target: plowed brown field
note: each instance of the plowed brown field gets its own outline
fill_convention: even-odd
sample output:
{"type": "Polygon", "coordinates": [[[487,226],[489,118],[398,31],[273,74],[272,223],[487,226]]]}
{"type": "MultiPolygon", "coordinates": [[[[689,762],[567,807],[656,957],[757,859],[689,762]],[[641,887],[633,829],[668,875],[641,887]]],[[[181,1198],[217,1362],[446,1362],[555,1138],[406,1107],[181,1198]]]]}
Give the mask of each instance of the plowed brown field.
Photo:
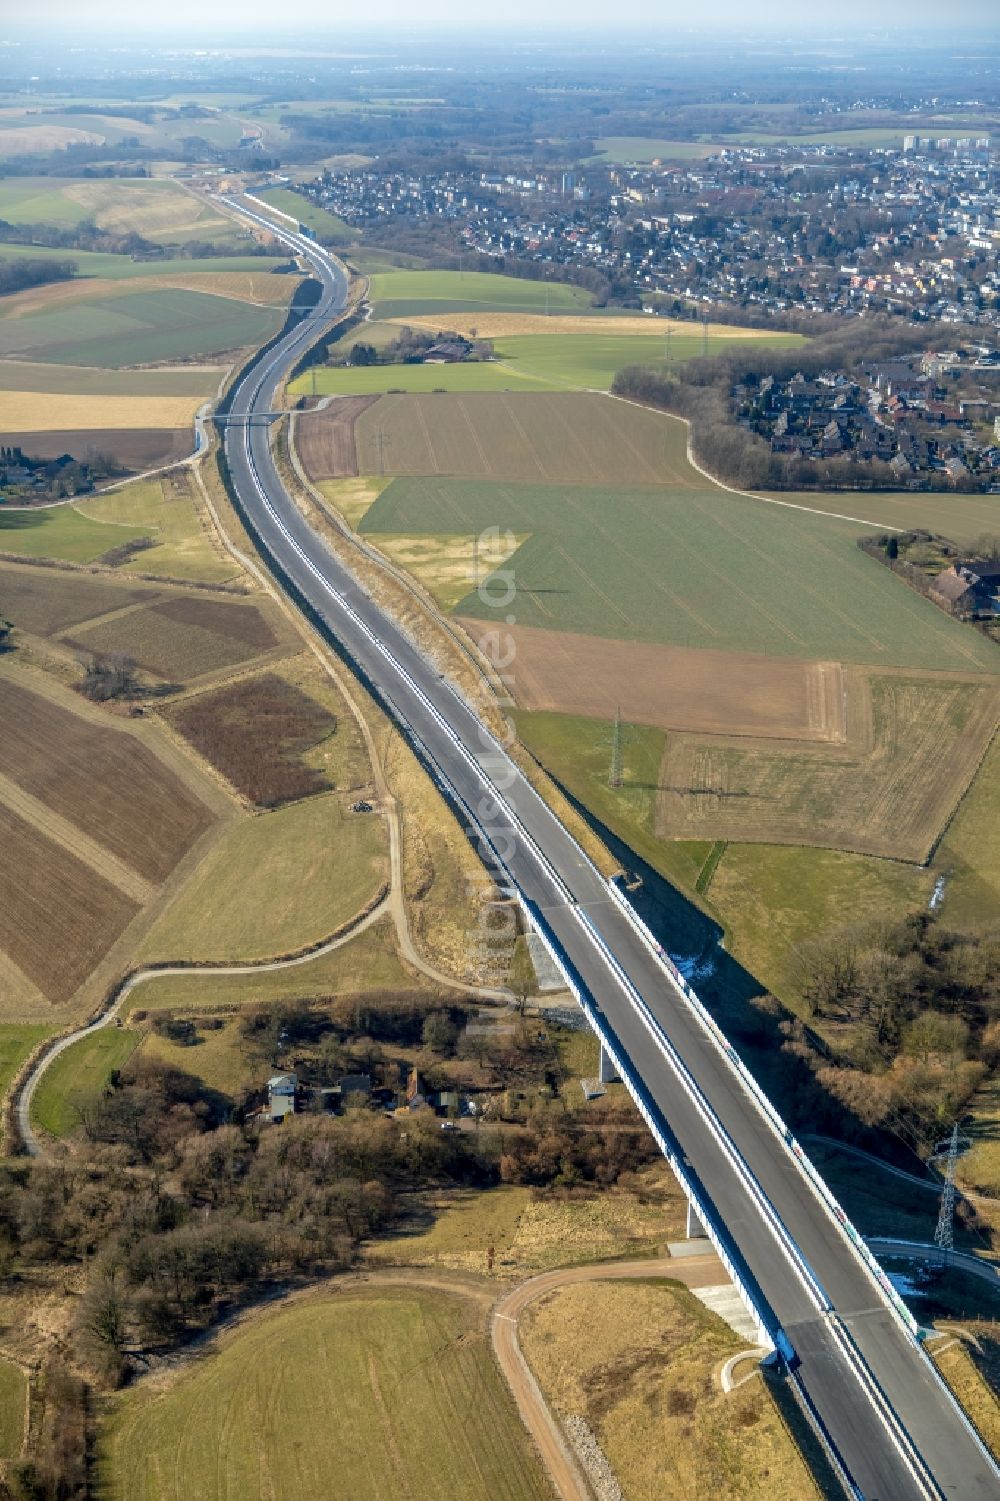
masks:
{"type": "MultiPolygon", "coordinates": [[[[842,743],[846,735],[844,678],[840,664],[621,641],[517,626],[506,629],[515,656],[507,674],[518,706],[608,719],[619,709],[625,721],[664,728],[770,739],[842,743]]],[[[487,622],[461,618],[460,622],[476,642],[486,632],[487,622]]]]}
{"type": "MultiPolygon", "coordinates": [[[[192,426],[178,428],[163,427],[153,428],[94,427],[82,429],[61,429],[38,432],[25,430],[4,432],[4,443],[18,447],[33,457],[49,459],[68,454],[82,462],[95,452],[111,454],[124,468],[137,472],[173,463],[191,454],[195,445],[192,426]]],[[[42,396],[40,405],[47,399],[42,396]]]]}
{"type": "Polygon", "coordinates": [[[0,845],[5,853],[0,865],[0,945],[24,974],[53,1004],[68,1000],[139,909],[134,902],[74,856],[0,804],[0,845]]]}
{"type": "MultiPolygon", "coordinates": [[[[0,771],[148,880],[158,883],[166,878],[190,846],[213,822],[212,814],[136,736],[123,729],[105,727],[12,680],[6,673],[0,675],[0,771]]],[[[5,852],[3,864],[11,864],[18,879],[24,874],[5,852]]],[[[51,930],[48,942],[55,944],[59,929],[51,930]]]]}
{"type": "Polygon", "coordinates": [[[359,467],[355,436],[355,420],[369,407],[380,399],[376,396],[348,396],[333,399],[328,407],[318,411],[300,412],[295,419],[296,444],[300,459],[309,478],[315,482],[358,475],[359,467]]]}

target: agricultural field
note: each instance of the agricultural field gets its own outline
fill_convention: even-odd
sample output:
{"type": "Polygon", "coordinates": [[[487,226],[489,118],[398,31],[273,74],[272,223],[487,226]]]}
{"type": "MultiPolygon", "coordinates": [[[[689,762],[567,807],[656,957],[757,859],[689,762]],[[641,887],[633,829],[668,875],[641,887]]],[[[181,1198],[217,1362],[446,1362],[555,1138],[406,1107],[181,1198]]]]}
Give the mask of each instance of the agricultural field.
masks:
{"type": "MultiPolygon", "coordinates": [[[[681,331],[671,335],[668,348],[665,334],[583,334],[558,331],[559,320],[554,318],[555,329],[551,334],[504,335],[494,341],[494,355],[510,375],[545,383],[553,387],[608,391],[618,371],[630,365],[641,365],[668,372],[674,364],[703,355],[717,355],[746,339],[745,331],[704,336],[691,324],[681,325],[681,331]]],[[[760,334],[760,342],[772,346],[799,343],[797,334],[760,334]]]]}
{"type": "Polygon", "coordinates": [[[163,1388],[137,1386],[117,1400],[99,1445],[109,1501],[222,1501],[235,1494],[258,1495],[262,1476],[291,1476],[294,1492],[303,1497],[326,1495],[334,1473],[339,1491],[357,1501],[377,1501],[388,1493],[461,1496],[463,1501],[548,1501],[549,1486],[491,1353],[480,1301],[420,1286],[339,1286],[271,1310],[218,1337],[209,1354],[179,1373],[163,1388]],[[381,1435],[377,1455],[372,1452],[372,1434],[381,1435]]]}
{"type": "Polygon", "coordinates": [[[270,673],[185,699],[169,716],[176,729],[245,797],[260,808],[269,808],[331,788],[331,781],[315,763],[317,751],[326,760],[328,743],[338,731],[338,718],[324,705],[278,675],[270,673]]]}
{"type": "Polygon", "coordinates": [[[700,161],[718,153],[721,147],[715,144],[698,141],[661,139],[631,136],[601,137],[594,143],[596,148],[595,161],[616,164],[648,165],[655,161],[700,161]]]}
{"type": "Polygon", "coordinates": [[[656,832],[664,838],[817,845],[924,863],[976,772],[995,731],[1000,713],[1000,697],[993,681],[873,675],[848,687],[848,733],[843,746],[745,744],[735,739],[676,734],[668,737],[659,780],[656,832]]]}
{"type": "Polygon", "coordinates": [[[1000,821],[996,817],[1000,802],[1000,736],[993,742],[976,777],[947,830],[933,862],[935,874],[945,877],[943,914],[949,925],[957,927],[987,928],[995,922],[1000,906],[1000,821]]]}
{"type": "Polygon", "coordinates": [[[662,370],[695,356],[717,354],[750,336],[770,346],[801,342],[800,336],[709,325],[705,332],[692,323],[671,324],[664,320],[573,315],[547,317],[536,313],[453,314],[446,310],[432,317],[414,316],[366,324],[363,330],[352,330],[332,347],[339,357],[361,338],[379,348],[398,336],[403,324],[438,331],[444,329],[494,340],[494,360],[451,364],[406,364],[316,368],[297,378],[290,389],[296,394],[336,394],[370,394],[379,392],[482,391],[608,390],[616,373],[627,365],[640,364],[662,370]]]}
{"type": "MultiPolygon", "coordinates": [[[[660,351],[665,356],[675,352],[675,338],[678,350],[687,347],[683,341],[695,340],[700,354],[703,341],[727,340],[732,343],[749,341],[795,345],[805,342],[803,336],[715,322],[603,309],[588,313],[584,311],[551,313],[502,310],[481,312],[448,312],[442,315],[448,330],[470,338],[497,339],[536,335],[557,336],[576,335],[649,338],[659,341],[660,351]]],[[[390,322],[380,321],[366,323],[361,333],[366,342],[378,344],[398,335],[399,327],[410,326],[436,333],[442,330],[442,317],[416,314],[390,322]]],[[[339,341],[340,349],[358,339],[360,330],[353,329],[339,341]]]]}
{"type": "Polygon", "coordinates": [[[720,1363],[743,1347],[741,1340],[685,1288],[669,1279],[652,1277],[647,1281],[581,1283],[558,1288],[539,1299],[520,1317],[521,1346],[544,1392],[562,1418],[583,1418],[596,1436],[629,1501],[685,1501],[694,1496],[730,1501],[762,1494],[793,1501],[820,1495],[765,1382],[758,1376],[734,1394],[722,1395],[713,1375],[720,1363]]]}
{"type": "Polygon", "coordinates": [[[128,484],[96,499],[78,502],[73,509],[81,516],[105,527],[105,540],[118,541],[118,529],[145,529],[156,545],[141,554],[138,564],[143,573],[207,583],[219,583],[232,579],[238,572],[238,566],[223,547],[204,512],[190,474],[184,469],[157,478],[128,484]]]}
{"type": "Polygon", "coordinates": [[[216,395],[226,367],[205,365],[135,371],[100,371],[94,368],[49,365],[41,362],[0,360],[0,393],[32,393],[35,397],[35,405],[44,412],[48,403],[37,402],[37,395],[55,395],[63,397],[132,397],[146,401],[157,397],[207,399],[216,395]]]}
{"type": "MultiPolygon", "coordinates": [[[[140,905],[87,864],[0,802],[0,840],[5,854],[0,867],[0,948],[47,1000],[57,1005],[69,1000],[140,909],[140,905]]],[[[17,996],[5,996],[5,1009],[19,1008],[17,996]]]]}
{"type": "MultiPolygon", "coordinates": [[[[519,625],[623,639],[815,659],[930,669],[996,672],[1000,666],[994,646],[911,591],[856,547],[857,524],[785,509],[716,490],[694,475],[689,485],[658,489],[513,485],[439,477],[396,479],[366,511],[359,525],[364,535],[478,534],[493,526],[531,536],[507,565],[514,571],[518,596],[510,610],[519,625]]],[[[470,594],[457,607],[458,613],[483,621],[496,615],[478,594],[470,594]]]]}
{"type": "Polygon", "coordinates": [[[829,512],[846,512],[859,516],[877,527],[922,528],[944,536],[960,544],[972,544],[982,535],[1000,533],[1000,495],[951,493],[924,493],[916,492],[856,494],[849,493],[783,492],[773,498],[829,512]]]}
{"type": "MultiPolygon", "coordinates": [[[[201,402],[197,397],[178,395],[47,394],[42,401],[34,391],[0,391],[0,426],[5,434],[16,432],[21,435],[79,430],[92,430],[92,448],[103,447],[102,430],[136,431],[192,429],[195,414],[201,402]]],[[[30,438],[26,447],[31,452],[30,438]]]]}
{"type": "MultiPolygon", "coordinates": [[[[396,475],[458,475],[517,484],[632,485],[683,486],[693,475],[686,457],[686,427],[662,413],[584,393],[518,394],[501,395],[387,396],[362,410],[354,419],[357,471],[366,475],[378,472],[377,434],[381,433],[385,470],[396,475]]],[[[336,422],[339,403],[310,419],[318,428],[336,422]]],[[[311,477],[328,477],[317,473],[300,445],[300,455],[311,477]]]]}
{"type": "Polygon", "coordinates": [[[286,635],[272,606],[236,602],[207,595],[173,593],[96,622],[76,627],[71,635],[62,637],[65,644],[78,651],[99,654],[126,653],[139,667],[164,680],[183,682],[264,656],[282,653],[286,635]]]}
{"type": "Polygon", "coordinates": [[[233,297],[180,289],[134,290],[130,287],[108,294],[42,302],[20,316],[0,316],[0,356],[47,363],[115,368],[213,356],[265,342],[281,325],[281,311],[270,306],[258,306],[233,297]]]}
{"type": "Polygon", "coordinates": [[[397,392],[426,393],[439,392],[499,392],[529,389],[542,390],[559,388],[551,380],[518,370],[499,361],[447,364],[408,364],[359,367],[317,367],[297,377],[287,388],[293,396],[313,394],[317,395],[366,396],[397,392]]]}
{"type": "MultiPolygon", "coordinates": [[[[160,590],[133,580],[118,580],[106,576],[9,563],[0,565],[0,614],[21,630],[42,637],[51,637],[82,622],[145,601],[160,598],[160,590]]],[[[63,510],[40,513],[60,517],[63,510]]],[[[5,541],[2,550],[11,551],[9,543],[5,541]]],[[[0,518],[7,519],[7,515],[0,511],[0,518]]]]}
{"type": "MultiPolygon", "coordinates": [[[[40,800],[51,813],[65,820],[114,859],[105,873],[120,880],[119,862],[149,883],[163,882],[184,853],[213,822],[208,809],[168,767],[132,732],[108,722],[96,711],[77,710],[72,696],[47,686],[28,687],[20,674],[0,673],[0,714],[6,730],[0,742],[0,778],[9,780],[32,800],[40,800]]],[[[24,875],[18,861],[9,861],[19,877],[24,875]]]]}
{"type": "MultiPolygon", "coordinates": [[[[540,282],[483,272],[391,270],[374,274],[371,279],[369,296],[373,306],[373,316],[380,319],[405,319],[411,315],[437,316],[452,312],[504,311],[519,312],[581,312],[592,306],[592,296],[580,288],[561,282],[540,282]]],[[[0,195],[0,218],[4,214],[0,195]]]]}
{"type": "Polygon", "coordinates": [[[269,187],[255,194],[280,212],[291,216],[314,232],[325,244],[341,244],[357,239],[357,233],[338,216],[313,203],[305,196],[283,187],[269,187]]]}
{"type": "Polygon", "coordinates": [[[315,484],[333,478],[357,476],[359,472],[355,433],[356,419],[378,398],[373,396],[341,397],[323,411],[297,413],[294,419],[295,444],[300,459],[307,474],[315,484]]]}
{"type": "MultiPolygon", "coordinates": [[[[123,524],[112,529],[91,518],[70,503],[56,507],[41,509],[0,508],[0,552],[25,557],[49,558],[78,563],[90,563],[100,558],[113,547],[154,535],[148,527],[123,524]]],[[[4,579],[0,577],[0,602],[5,596],[4,579]]]]}
{"type": "Polygon", "coordinates": [[[31,1115],[33,1124],[55,1138],[64,1137],[76,1129],[86,1111],[97,1102],[107,1087],[113,1072],[126,1064],[141,1041],[141,1032],[109,1025],[83,1038],[58,1056],[43,1074],[32,1100],[31,1115]]]}
{"type": "Polygon", "coordinates": [[[389,874],[385,825],[380,817],[352,814],[337,794],[314,797],[238,823],[222,838],[149,934],[140,952],[143,960],[249,961],[290,954],[319,942],[355,917],[384,889],[389,874]]]}
{"type": "Polygon", "coordinates": [[[154,241],[165,242],[195,239],[222,241],[235,237],[233,222],[174,182],[166,179],[81,179],[46,177],[37,178],[13,177],[0,181],[0,219],[16,224],[44,222],[69,229],[91,218],[99,227],[124,233],[134,232],[154,241]]]}
{"type": "MultiPolygon", "coordinates": [[[[846,741],[847,729],[845,678],[840,663],[619,641],[514,625],[505,628],[505,642],[513,664],[508,676],[519,705],[526,710],[548,710],[611,721],[617,712],[630,724],[711,734],[751,737],[764,741],[838,745],[846,741]]],[[[475,640],[483,628],[481,622],[460,619],[475,640]]]]}
{"type": "MultiPolygon", "coordinates": [[[[82,281],[99,280],[103,282],[111,280],[158,279],[175,276],[229,275],[240,273],[251,275],[258,280],[289,264],[288,257],[233,254],[206,258],[168,257],[135,261],[130,255],[72,249],[67,250],[0,240],[0,259],[18,258],[72,260],[78,268],[74,288],[82,281]]],[[[296,277],[290,275],[287,279],[294,284],[296,277]]],[[[233,224],[234,233],[239,228],[233,224]]]]}
{"type": "MultiPolygon", "coordinates": [[[[506,531],[480,537],[470,534],[421,536],[379,534],[377,544],[380,551],[416,579],[445,611],[452,611],[479,580],[484,580],[495,570],[503,566],[527,538],[506,531]]],[[[467,623],[470,634],[475,638],[482,630],[467,623]]]]}

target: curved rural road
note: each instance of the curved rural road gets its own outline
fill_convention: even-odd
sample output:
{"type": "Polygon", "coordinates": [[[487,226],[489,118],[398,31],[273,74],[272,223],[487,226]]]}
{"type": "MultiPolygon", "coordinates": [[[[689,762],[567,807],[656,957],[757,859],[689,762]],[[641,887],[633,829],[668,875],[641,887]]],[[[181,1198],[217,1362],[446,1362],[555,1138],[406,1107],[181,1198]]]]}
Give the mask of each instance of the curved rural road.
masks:
{"type": "Polygon", "coordinates": [[[518,1336],[518,1320],[527,1307],[539,1297],[564,1285],[597,1280],[669,1277],[691,1287],[714,1286],[730,1280],[727,1272],[714,1252],[702,1256],[599,1263],[564,1268],[541,1274],[519,1285],[500,1299],[492,1313],[491,1330],[494,1353],[516,1401],[522,1420],[532,1436],[561,1501],[593,1501],[593,1491],[523,1355],[518,1336]]]}
{"type": "MultiPolygon", "coordinates": [[[[380,804],[389,828],[390,878],[388,894],[372,909],[358,916],[323,943],[291,957],[225,965],[179,965],[141,969],[128,976],[109,1007],[92,1022],[61,1037],[44,1050],[22,1082],[14,1098],[14,1116],[21,1141],[28,1155],[41,1156],[44,1150],[30,1122],[32,1100],[42,1076],[57,1057],[78,1042],[115,1021],[124,1004],[138,986],[158,978],[196,975],[221,976],[285,971],[324,956],[349,942],[388,913],[393,922],[400,954],[409,965],[440,986],[503,1004],[513,1001],[510,991],[463,982],[435,967],[419,954],[412,937],[404,896],[402,856],[402,822],[398,804],[391,791],[371,728],[349,687],[334,666],[328,648],[317,643],[299,612],[293,610],[256,562],[237,547],[227,533],[201,475],[199,463],[192,470],[219,537],[229,553],[274,598],[313,651],[345,699],[365,743],[380,804]]],[[[210,450],[205,449],[198,457],[203,459],[210,450]]]]}

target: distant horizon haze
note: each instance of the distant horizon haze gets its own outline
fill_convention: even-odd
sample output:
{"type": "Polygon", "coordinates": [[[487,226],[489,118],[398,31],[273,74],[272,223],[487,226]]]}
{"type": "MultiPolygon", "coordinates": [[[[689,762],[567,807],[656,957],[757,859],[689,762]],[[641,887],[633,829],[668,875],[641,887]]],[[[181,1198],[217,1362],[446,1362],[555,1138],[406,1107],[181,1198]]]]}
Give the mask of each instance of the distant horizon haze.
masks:
{"type": "Polygon", "coordinates": [[[567,38],[587,34],[695,35],[722,29],[748,35],[755,32],[848,38],[860,26],[866,33],[974,30],[1000,32],[1000,4],[995,0],[955,0],[943,7],[938,0],[884,0],[876,7],[862,0],[844,0],[817,20],[814,9],[785,0],[716,0],[701,9],[693,26],[690,6],[667,0],[639,0],[610,20],[607,5],[596,0],[547,0],[542,6],[529,0],[509,0],[501,13],[484,14],[464,0],[425,0],[416,25],[413,6],[401,0],[382,0],[362,11],[339,16],[327,0],[299,0],[284,19],[269,0],[221,0],[207,6],[202,0],[174,0],[170,6],[138,12],[131,0],[94,0],[82,6],[78,0],[45,0],[24,20],[11,16],[0,28],[0,42],[37,36],[40,28],[64,27],[62,41],[117,29],[124,39],[152,33],[180,40],[193,47],[219,45],[221,29],[236,28],[244,42],[297,40],[310,30],[323,37],[376,35],[387,42],[385,27],[398,27],[401,41],[439,30],[499,36],[519,32],[526,40],[565,31],[567,38]]]}

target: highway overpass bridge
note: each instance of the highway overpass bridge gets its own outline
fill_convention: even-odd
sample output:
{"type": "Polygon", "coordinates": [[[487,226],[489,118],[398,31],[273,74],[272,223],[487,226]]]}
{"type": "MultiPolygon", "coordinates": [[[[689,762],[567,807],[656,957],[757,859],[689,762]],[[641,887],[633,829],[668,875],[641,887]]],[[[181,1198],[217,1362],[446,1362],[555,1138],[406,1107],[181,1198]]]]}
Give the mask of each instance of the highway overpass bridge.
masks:
{"type": "Polygon", "coordinates": [[[381,699],[461,815],[487,862],[497,867],[555,958],[723,1258],[766,1340],[785,1363],[790,1381],[847,1494],[871,1501],[998,1501],[1000,1472],[925,1354],[915,1322],[810,1163],[691,991],[639,922],[624,893],[601,875],[476,713],[307,523],[289,496],[274,464],[268,425],[250,419],[275,409],[280,382],[346,303],[347,281],[343,268],[308,236],[276,225],[244,199],[222,199],[227,207],[272,231],[309,264],[323,288],[319,303],[251,361],[229,393],[222,441],[234,498],[268,563],[285,588],[381,699]]]}

